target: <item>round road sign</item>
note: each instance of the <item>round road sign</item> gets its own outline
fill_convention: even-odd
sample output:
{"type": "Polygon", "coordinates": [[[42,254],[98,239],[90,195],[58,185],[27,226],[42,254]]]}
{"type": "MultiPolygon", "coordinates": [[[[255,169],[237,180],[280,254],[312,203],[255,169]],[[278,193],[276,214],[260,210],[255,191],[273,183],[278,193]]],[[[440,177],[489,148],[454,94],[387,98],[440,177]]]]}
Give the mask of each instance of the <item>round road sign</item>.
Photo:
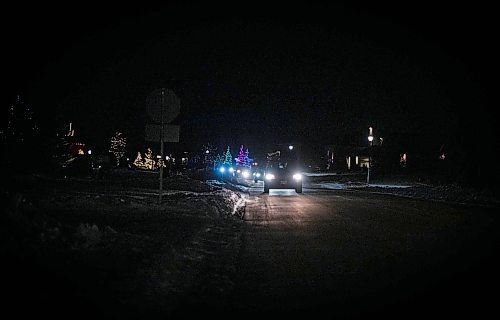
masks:
{"type": "Polygon", "coordinates": [[[178,115],[180,111],[180,100],[173,91],[168,89],[160,88],[155,90],[147,97],[147,111],[149,115],[155,122],[162,123],[168,123],[174,120],[178,115]]]}

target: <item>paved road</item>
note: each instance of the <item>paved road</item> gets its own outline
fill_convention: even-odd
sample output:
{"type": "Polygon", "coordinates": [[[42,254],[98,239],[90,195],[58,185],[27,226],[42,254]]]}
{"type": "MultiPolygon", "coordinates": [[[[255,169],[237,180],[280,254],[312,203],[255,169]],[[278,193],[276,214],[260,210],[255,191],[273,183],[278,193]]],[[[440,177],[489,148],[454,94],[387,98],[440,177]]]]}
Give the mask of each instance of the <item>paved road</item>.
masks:
{"type": "MultiPolygon", "coordinates": [[[[110,286],[119,307],[109,306],[109,313],[116,319],[125,319],[134,311],[142,318],[150,318],[147,313],[184,317],[193,314],[206,318],[209,313],[219,318],[240,319],[247,316],[255,320],[262,316],[301,316],[310,318],[355,317],[366,318],[375,314],[388,318],[399,319],[467,316],[471,318],[485,318],[488,313],[496,314],[500,278],[497,273],[500,266],[497,262],[499,219],[493,209],[424,201],[370,193],[305,188],[301,196],[292,191],[271,191],[269,195],[262,194],[262,185],[248,188],[249,196],[243,223],[237,220],[189,220],[179,224],[167,216],[160,220],[151,219],[155,215],[149,215],[148,239],[159,248],[136,278],[126,279],[110,286]],[[196,223],[196,232],[186,232],[187,244],[173,255],[165,235],[181,226],[193,228],[196,223]],[[141,290],[122,291],[124,287],[136,288],[136,284],[141,290]],[[130,305],[129,301],[135,301],[137,308],[130,305]]],[[[103,192],[115,193],[117,189],[113,184],[101,184],[103,192]]],[[[127,225],[139,236],[145,224],[140,221],[139,226],[127,225]]],[[[106,304],[110,299],[103,294],[95,296],[106,304]]],[[[95,186],[82,183],[83,190],[94,190],[95,186]]],[[[14,283],[24,295],[25,286],[14,283]]],[[[110,213],[100,218],[111,219],[110,213]]],[[[46,277],[51,287],[52,278],[46,277]]],[[[126,221],[119,214],[121,223],[126,221]]],[[[130,267],[126,262],[121,267],[130,267]]]]}
{"type": "Polygon", "coordinates": [[[477,317],[495,310],[500,281],[497,272],[498,265],[494,260],[498,253],[498,218],[492,209],[454,205],[355,192],[339,191],[317,191],[305,189],[301,196],[292,191],[276,190],[267,195],[261,193],[260,188],[251,188],[245,216],[246,224],[239,256],[238,273],[232,307],[249,315],[285,315],[310,314],[350,317],[376,313],[385,317],[406,319],[433,316],[473,315],[477,317]]]}

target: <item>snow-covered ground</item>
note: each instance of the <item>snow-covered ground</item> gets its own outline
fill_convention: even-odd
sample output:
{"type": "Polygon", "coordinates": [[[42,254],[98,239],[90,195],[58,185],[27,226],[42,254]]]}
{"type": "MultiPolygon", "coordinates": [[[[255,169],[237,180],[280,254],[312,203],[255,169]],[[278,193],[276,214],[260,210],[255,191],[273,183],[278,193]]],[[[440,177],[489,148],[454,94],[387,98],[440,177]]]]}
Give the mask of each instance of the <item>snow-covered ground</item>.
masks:
{"type": "Polygon", "coordinates": [[[156,174],[122,171],[101,180],[62,178],[43,176],[24,177],[12,184],[22,187],[0,189],[3,203],[9,204],[2,210],[0,251],[3,258],[3,264],[13,280],[4,282],[4,290],[10,291],[12,297],[23,296],[23,301],[33,306],[57,310],[77,310],[81,313],[89,312],[88,319],[99,310],[128,314],[145,306],[174,308],[186,292],[198,291],[200,282],[227,292],[232,285],[228,280],[234,266],[220,265],[218,258],[236,252],[233,248],[239,246],[246,195],[223,187],[214,182],[209,184],[183,176],[165,178],[162,204],[158,202],[158,180],[156,174]],[[81,307],[82,301],[88,301],[91,306],[81,307]],[[199,281],[198,277],[209,277],[206,281],[199,281]],[[164,299],[170,303],[159,302],[155,299],[164,299]],[[207,265],[215,269],[207,272],[207,265]],[[74,287],[68,291],[69,283],[74,287]]]}
{"type": "Polygon", "coordinates": [[[447,184],[437,185],[425,184],[418,182],[412,182],[408,180],[389,179],[372,182],[369,185],[358,176],[340,175],[320,175],[309,176],[304,183],[304,188],[319,189],[346,190],[378,193],[420,199],[467,204],[490,206],[500,206],[499,190],[473,188],[461,186],[457,184],[447,184]]]}
{"type": "Polygon", "coordinates": [[[409,188],[413,186],[407,185],[395,184],[387,183],[389,184],[378,183],[367,185],[363,183],[352,183],[330,182],[320,182],[316,183],[312,182],[310,183],[306,183],[305,186],[306,188],[319,189],[347,190],[354,189],[365,188],[369,187],[370,188],[385,188],[389,189],[398,188],[409,188]]]}
{"type": "Polygon", "coordinates": [[[331,176],[335,176],[338,174],[334,173],[310,173],[304,172],[303,175],[309,177],[320,177],[331,176]]]}
{"type": "MultiPolygon", "coordinates": [[[[255,184],[250,181],[227,183],[216,180],[199,181],[181,175],[165,178],[162,204],[158,203],[158,175],[154,173],[119,171],[101,180],[61,178],[42,176],[25,177],[10,185],[17,188],[0,189],[2,200],[6,205],[1,216],[0,232],[1,236],[0,249],[12,281],[4,284],[6,290],[15,291],[26,299],[36,300],[40,296],[49,295],[49,306],[56,309],[62,305],[80,310],[76,303],[82,299],[81,294],[85,293],[92,303],[109,310],[123,310],[160,305],[175,308],[177,302],[188,294],[216,289],[218,293],[230,292],[235,265],[228,265],[226,261],[238,261],[236,248],[242,245],[242,232],[244,223],[241,219],[249,192],[262,189],[262,182],[255,184]],[[78,292],[73,294],[62,284],[54,280],[54,273],[70,280],[78,292]],[[48,269],[51,273],[27,278],[26,274],[36,274],[48,269]],[[49,287],[57,292],[52,295],[46,291],[49,287]],[[23,288],[30,287],[28,294],[23,288]]],[[[337,182],[338,175],[326,176],[307,176],[304,181],[304,194],[313,189],[388,193],[400,196],[433,200],[480,204],[498,204],[497,194],[471,190],[454,185],[434,186],[395,181],[375,182],[369,186],[353,176],[344,176],[337,182]]]]}

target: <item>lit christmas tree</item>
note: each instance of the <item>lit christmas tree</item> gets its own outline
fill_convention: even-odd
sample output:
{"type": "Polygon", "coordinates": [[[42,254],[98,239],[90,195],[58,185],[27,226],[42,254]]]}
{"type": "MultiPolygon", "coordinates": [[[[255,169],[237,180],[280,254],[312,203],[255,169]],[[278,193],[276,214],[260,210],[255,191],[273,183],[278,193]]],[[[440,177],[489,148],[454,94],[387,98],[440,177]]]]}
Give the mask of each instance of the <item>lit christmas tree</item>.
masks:
{"type": "Polygon", "coordinates": [[[154,170],[156,167],[155,162],[153,158],[153,154],[151,149],[149,148],[148,148],[144,158],[144,165],[146,169],[150,170],[154,170]]]}
{"type": "Polygon", "coordinates": [[[245,146],[241,145],[238,156],[239,157],[235,158],[236,164],[236,166],[244,166],[245,158],[245,154],[244,147],[245,146]]]}
{"type": "Polygon", "coordinates": [[[251,168],[252,162],[253,158],[252,160],[249,156],[249,152],[248,148],[245,150],[243,145],[241,145],[239,153],[237,158],[235,158],[236,164],[237,166],[241,166],[251,168]]]}
{"type": "Polygon", "coordinates": [[[243,159],[243,163],[242,165],[246,167],[251,168],[253,158],[252,160],[249,156],[249,152],[248,147],[245,152],[244,158],[243,159]]]}
{"type": "Polygon", "coordinates": [[[224,155],[224,160],[222,164],[225,165],[232,166],[232,154],[230,152],[230,147],[228,146],[226,151],[224,155]]]}
{"type": "Polygon", "coordinates": [[[38,127],[36,123],[34,118],[34,114],[29,105],[22,99],[20,95],[17,95],[15,103],[11,105],[8,111],[7,118],[6,138],[12,143],[22,143],[28,140],[34,140],[38,131],[38,127]]]}
{"type": "Polygon", "coordinates": [[[110,147],[109,151],[113,154],[114,154],[116,160],[116,164],[119,168],[120,162],[123,157],[125,153],[126,143],[126,139],[121,132],[116,132],[114,136],[111,139],[110,147]]]}
{"type": "Polygon", "coordinates": [[[138,152],[137,155],[136,159],[134,160],[133,165],[138,168],[145,168],[144,162],[142,156],[140,152],[138,152]]]}
{"type": "Polygon", "coordinates": [[[202,150],[204,157],[204,163],[206,168],[209,168],[214,167],[215,163],[214,165],[216,154],[217,148],[213,146],[209,143],[207,143],[207,144],[203,146],[202,150]]]}
{"type": "Polygon", "coordinates": [[[222,163],[223,165],[224,159],[224,155],[220,154],[218,154],[215,159],[214,162],[214,167],[216,168],[220,166],[222,163]]]}
{"type": "Polygon", "coordinates": [[[166,165],[162,158],[160,157],[162,156],[159,156],[157,161],[156,168],[160,168],[162,165],[165,169],[166,165]]]}

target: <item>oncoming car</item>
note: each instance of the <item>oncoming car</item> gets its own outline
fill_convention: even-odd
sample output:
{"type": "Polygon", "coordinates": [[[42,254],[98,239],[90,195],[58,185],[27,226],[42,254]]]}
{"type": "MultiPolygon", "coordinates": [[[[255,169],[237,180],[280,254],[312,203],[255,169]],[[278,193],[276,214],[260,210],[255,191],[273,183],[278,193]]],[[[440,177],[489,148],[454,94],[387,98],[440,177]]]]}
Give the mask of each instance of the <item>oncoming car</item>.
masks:
{"type": "Polygon", "coordinates": [[[244,167],[240,168],[237,167],[233,173],[233,176],[236,176],[237,178],[244,179],[251,179],[251,174],[250,169],[244,167]]]}
{"type": "Polygon", "coordinates": [[[294,189],[298,193],[302,193],[302,175],[299,170],[297,166],[292,165],[284,161],[270,161],[267,165],[265,172],[264,179],[264,193],[269,193],[269,189],[294,189]]]}
{"type": "Polygon", "coordinates": [[[264,177],[264,173],[263,170],[259,169],[254,169],[252,173],[252,177],[255,183],[257,183],[259,181],[263,181],[264,177]]]}

